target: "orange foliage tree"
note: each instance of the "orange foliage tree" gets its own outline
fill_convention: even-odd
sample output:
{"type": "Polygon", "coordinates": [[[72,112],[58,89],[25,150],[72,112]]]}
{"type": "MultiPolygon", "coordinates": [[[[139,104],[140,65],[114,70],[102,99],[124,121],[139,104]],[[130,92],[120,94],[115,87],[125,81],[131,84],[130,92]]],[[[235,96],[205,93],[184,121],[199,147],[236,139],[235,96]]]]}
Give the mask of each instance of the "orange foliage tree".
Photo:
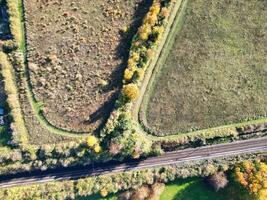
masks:
{"type": "Polygon", "coordinates": [[[257,161],[256,162],[244,161],[244,162],[238,165],[235,169],[235,176],[236,180],[250,192],[258,196],[260,200],[266,200],[267,198],[267,164],[263,162],[257,161]]]}

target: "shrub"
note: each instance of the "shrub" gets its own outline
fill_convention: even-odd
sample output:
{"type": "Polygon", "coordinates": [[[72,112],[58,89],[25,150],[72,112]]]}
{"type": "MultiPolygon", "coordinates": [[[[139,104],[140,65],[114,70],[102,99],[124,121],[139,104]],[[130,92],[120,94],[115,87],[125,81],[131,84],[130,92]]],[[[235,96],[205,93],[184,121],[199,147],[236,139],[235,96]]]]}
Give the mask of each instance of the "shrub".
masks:
{"type": "Polygon", "coordinates": [[[141,40],[146,41],[147,40],[149,35],[151,32],[151,26],[148,24],[144,24],[139,30],[139,36],[141,40]]]}
{"type": "Polygon", "coordinates": [[[157,15],[159,14],[161,7],[160,3],[159,3],[155,1],[154,2],[154,3],[151,7],[149,11],[149,13],[153,14],[154,16],[154,14],[157,15]]]}
{"type": "Polygon", "coordinates": [[[134,200],[144,200],[148,198],[149,196],[150,190],[149,192],[149,187],[145,185],[146,186],[143,186],[136,190],[132,197],[129,199],[134,200]]]}
{"type": "Polygon", "coordinates": [[[161,13],[160,13],[162,17],[167,18],[168,17],[170,12],[169,13],[169,9],[165,8],[162,8],[161,13]]]}
{"type": "Polygon", "coordinates": [[[100,194],[102,197],[106,197],[108,194],[108,193],[107,189],[104,188],[100,190],[100,194]]]}
{"type": "Polygon", "coordinates": [[[128,69],[126,69],[124,73],[124,80],[128,81],[132,79],[134,72],[128,69]]]}
{"type": "Polygon", "coordinates": [[[149,26],[154,26],[156,23],[158,19],[157,14],[151,13],[149,15],[148,14],[144,20],[144,23],[147,24],[151,25],[149,26]]]}
{"type": "Polygon", "coordinates": [[[217,190],[222,189],[227,185],[228,181],[226,176],[224,172],[218,172],[208,178],[208,181],[211,186],[216,190],[214,191],[219,191],[217,190]]]}
{"type": "Polygon", "coordinates": [[[98,143],[96,146],[95,144],[94,151],[96,153],[100,153],[102,149],[100,145],[98,143]]]}
{"type": "Polygon", "coordinates": [[[146,53],[147,57],[150,59],[153,57],[154,53],[155,52],[151,49],[148,49],[146,53]]]}
{"type": "Polygon", "coordinates": [[[132,70],[134,70],[136,67],[136,60],[132,58],[129,58],[128,63],[128,68],[132,70]]]}
{"type": "Polygon", "coordinates": [[[113,154],[113,156],[118,154],[118,152],[119,154],[123,146],[120,144],[119,144],[112,142],[109,147],[109,151],[112,156],[113,154]]]}
{"type": "Polygon", "coordinates": [[[125,85],[123,88],[123,92],[130,100],[134,100],[138,98],[139,94],[139,90],[137,85],[132,83],[131,84],[125,85]]]}
{"type": "Polygon", "coordinates": [[[97,142],[98,142],[96,137],[94,136],[89,136],[87,139],[87,144],[89,148],[90,146],[90,148],[97,144],[97,142]]]}
{"type": "Polygon", "coordinates": [[[138,61],[140,58],[140,54],[136,52],[133,52],[131,56],[131,57],[134,61],[138,61]]]}
{"type": "Polygon", "coordinates": [[[138,68],[136,71],[137,75],[139,79],[143,79],[145,73],[143,69],[142,68],[138,68]]]}

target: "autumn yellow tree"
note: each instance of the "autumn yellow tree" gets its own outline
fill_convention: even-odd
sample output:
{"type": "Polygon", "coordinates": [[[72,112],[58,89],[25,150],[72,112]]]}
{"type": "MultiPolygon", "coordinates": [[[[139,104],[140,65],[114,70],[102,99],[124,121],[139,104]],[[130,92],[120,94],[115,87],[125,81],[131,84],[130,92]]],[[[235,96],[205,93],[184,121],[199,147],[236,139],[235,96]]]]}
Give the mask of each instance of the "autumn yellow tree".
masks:
{"type": "Polygon", "coordinates": [[[106,197],[108,194],[108,192],[106,188],[104,188],[100,190],[100,194],[102,197],[106,197]]]}
{"type": "Polygon", "coordinates": [[[102,149],[100,145],[98,143],[96,146],[95,144],[94,151],[96,153],[100,153],[102,149]]]}
{"type": "Polygon", "coordinates": [[[244,161],[244,162],[238,165],[235,169],[235,176],[236,180],[250,192],[258,196],[260,200],[266,200],[267,198],[267,164],[263,162],[257,161],[256,162],[244,161]]]}
{"type": "Polygon", "coordinates": [[[131,80],[133,76],[134,73],[135,72],[129,69],[126,69],[124,73],[124,79],[127,81],[131,80]]]}
{"type": "Polygon", "coordinates": [[[125,85],[123,89],[123,93],[131,100],[133,100],[137,99],[137,98],[139,95],[139,90],[137,85],[132,83],[131,84],[125,85]]]}
{"type": "Polygon", "coordinates": [[[144,25],[140,27],[139,31],[139,35],[140,39],[145,41],[146,40],[147,40],[152,30],[151,31],[151,26],[148,24],[144,24],[144,25]]]}
{"type": "Polygon", "coordinates": [[[93,146],[97,144],[97,142],[98,142],[96,137],[94,136],[89,136],[87,139],[87,143],[88,147],[92,148],[93,146]]]}

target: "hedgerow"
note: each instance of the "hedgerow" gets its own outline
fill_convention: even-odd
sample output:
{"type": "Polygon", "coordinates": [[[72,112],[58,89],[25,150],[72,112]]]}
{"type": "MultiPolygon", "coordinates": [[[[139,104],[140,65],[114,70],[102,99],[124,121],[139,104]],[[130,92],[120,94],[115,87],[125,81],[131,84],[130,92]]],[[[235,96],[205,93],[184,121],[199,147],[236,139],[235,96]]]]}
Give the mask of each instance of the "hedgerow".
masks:
{"type": "Polygon", "coordinates": [[[22,30],[21,32],[22,26],[22,21],[21,23],[22,15],[22,11],[21,13],[22,7],[22,1],[20,0],[7,0],[8,11],[9,17],[10,27],[12,34],[13,38],[19,46],[20,48],[24,48],[23,46],[24,40],[24,36],[22,30]]]}
{"type": "Polygon", "coordinates": [[[152,5],[149,11],[145,17],[142,25],[139,29],[137,34],[133,37],[132,44],[129,55],[128,65],[124,73],[124,84],[127,86],[129,83],[138,85],[143,78],[142,73],[144,73],[149,64],[151,58],[153,53],[157,47],[158,44],[161,39],[163,32],[164,34],[165,27],[167,23],[168,15],[165,13],[170,11],[173,5],[170,0],[154,0],[152,5]]]}
{"type": "Polygon", "coordinates": [[[58,144],[51,144],[39,146],[27,145],[22,146],[18,149],[14,149],[10,152],[2,153],[0,156],[0,174],[7,174],[27,171],[38,170],[44,170],[59,167],[68,167],[78,165],[89,165],[92,161],[97,162],[103,161],[111,158],[107,157],[105,152],[100,152],[100,147],[88,148],[86,141],[81,141],[79,142],[73,142],[58,144]]]}
{"type": "Polygon", "coordinates": [[[216,130],[212,130],[200,133],[201,134],[195,134],[194,132],[186,134],[176,135],[178,136],[163,137],[159,137],[153,141],[155,146],[159,145],[162,149],[166,151],[170,151],[192,147],[200,146],[211,145],[222,143],[231,142],[239,140],[243,140],[262,137],[267,136],[266,123],[253,124],[255,125],[245,126],[240,129],[232,128],[220,130],[220,129],[216,130]]]}
{"type": "Polygon", "coordinates": [[[1,52],[0,53],[0,63],[2,74],[4,78],[4,81],[5,91],[7,95],[7,102],[11,110],[12,120],[11,126],[12,132],[12,143],[16,145],[20,145],[25,144],[28,142],[28,135],[27,130],[25,126],[24,120],[21,109],[19,100],[18,93],[16,85],[16,79],[13,72],[13,69],[9,61],[7,55],[1,52]]]}
{"type": "Polygon", "coordinates": [[[57,181],[48,183],[2,189],[0,191],[0,198],[7,200],[46,199],[52,200],[69,199],[73,199],[99,193],[105,192],[105,194],[117,193],[117,192],[130,189],[139,189],[143,184],[151,185],[157,182],[164,183],[180,178],[184,178],[198,176],[206,177],[215,173],[218,171],[225,171],[233,169],[234,165],[245,159],[254,160],[258,159],[260,155],[267,155],[260,153],[255,154],[245,154],[237,156],[233,156],[225,158],[223,157],[217,159],[185,162],[181,164],[138,170],[124,172],[105,175],[101,175],[84,178],[79,180],[57,181]]]}

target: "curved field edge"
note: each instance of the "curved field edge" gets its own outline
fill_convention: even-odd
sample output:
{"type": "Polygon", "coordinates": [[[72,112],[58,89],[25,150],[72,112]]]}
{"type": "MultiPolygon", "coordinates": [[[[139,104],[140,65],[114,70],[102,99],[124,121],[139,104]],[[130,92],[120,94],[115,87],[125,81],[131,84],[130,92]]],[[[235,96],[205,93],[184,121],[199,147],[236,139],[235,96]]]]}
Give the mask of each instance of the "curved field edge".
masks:
{"type": "Polygon", "coordinates": [[[158,57],[154,57],[156,63],[155,65],[151,65],[149,69],[148,68],[148,73],[145,74],[145,78],[142,84],[141,95],[135,104],[135,108],[133,111],[133,116],[135,120],[139,122],[142,128],[148,133],[154,135],[154,137],[152,136],[155,140],[164,140],[164,138],[169,139],[182,138],[188,136],[196,136],[204,137],[210,135],[216,136],[216,134],[219,136],[223,135],[227,136],[233,134],[235,131],[238,135],[238,130],[242,130],[251,125],[256,126],[264,126],[264,129],[266,129],[267,118],[266,117],[253,120],[246,121],[238,123],[230,124],[216,127],[189,132],[183,133],[162,134],[158,132],[153,130],[153,128],[148,125],[146,117],[146,109],[153,86],[153,82],[154,82],[158,73],[162,68],[162,63],[164,63],[173,43],[175,38],[175,34],[180,31],[182,25],[184,12],[186,8],[187,0],[185,0],[182,5],[182,8],[178,12],[172,28],[169,33],[168,37],[161,52],[158,57]]]}
{"type": "Polygon", "coordinates": [[[54,134],[56,134],[73,138],[78,138],[83,137],[89,134],[90,133],[79,133],[68,131],[63,130],[55,127],[50,124],[49,123],[42,115],[41,112],[41,108],[34,98],[31,90],[27,74],[26,50],[27,52],[25,37],[26,37],[25,33],[24,20],[24,12],[23,1],[21,0],[16,1],[14,0],[7,0],[8,10],[10,17],[11,32],[19,48],[19,52],[23,54],[23,58],[22,67],[25,72],[22,74],[24,75],[23,80],[25,82],[26,88],[27,97],[32,109],[34,112],[35,116],[42,126],[54,134]]]}

